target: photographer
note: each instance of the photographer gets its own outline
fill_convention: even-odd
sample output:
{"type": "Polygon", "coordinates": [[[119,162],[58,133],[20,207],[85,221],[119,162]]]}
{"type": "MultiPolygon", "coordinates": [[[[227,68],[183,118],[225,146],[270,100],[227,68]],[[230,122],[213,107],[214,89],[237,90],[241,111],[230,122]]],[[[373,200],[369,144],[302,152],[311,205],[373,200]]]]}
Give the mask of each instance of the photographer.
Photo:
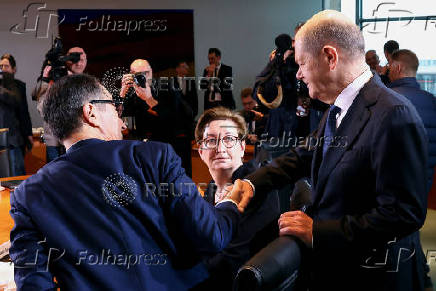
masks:
{"type": "Polygon", "coordinates": [[[257,103],[252,97],[253,92],[252,88],[244,88],[241,92],[241,99],[244,109],[239,113],[244,117],[247,127],[248,132],[247,137],[247,144],[255,144],[259,139],[264,131],[266,123],[268,116],[265,112],[267,110],[261,110],[261,107],[257,103]]]}
{"type": "Polygon", "coordinates": [[[9,128],[8,135],[8,142],[10,165],[11,165],[10,174],[12,176],[25,175],[24,158],[26,150],[31,150],[33,145],[32,127],[28,109],[26,94],[26,84],[19,80],[15,79],[16,67],[16,62],[13,56],[9,54],[3,54],[0,59],[0,70],[2,75],[2,79],[0,85],[1,94],[0,103],[0,117],[2,124],[0,124],[0,128],[9,128]]]}
{"type": "Polygon", "coordinates": [[[175,111],[174,102],[170,102],[169,89],[167,85],[166,88],[159,83],[159,90],[153,85],[153,72],[151,67],[147,60],[141,59],[136,59],[130,66],[130,74],[123,75],[120,93],[120,97],[124,99],[124,109],[123,116],[130,116],[134,117],[134,137],[141,140],[146,139],[150,139],[156,141],[171,143],[174,138],[174,127],[173,118],[175,111]]]}
{"type": "MultiPolygon", "coordinates": [[[[317,100],[309,100],[307,88],[304,83],[296,78],[299,67],[295,61],[293,43],[292,38],[287,34],[281,34],[275,38],[276,49],[269,56],[270,61],[262,72],[257,76],[253,96],[269,109],[270,109],[269,116],[265,130],[265,137],[272,138],[283,138],[288,140],[296,137],[305,136],[314,129],[316,128],[326,107],[317,100]]],[[[298,24],[294,31],[296,34],[303,24],[298,24]]]]}
{"type": "MultiPolygon", "coordinates": [[[[87,57],[83,48],[77,47],[73,47],[69,49],[66,56],[62,56],[62,45],[59,39],[56,39],[52,49],[47,54],[40,84],[34,91],[34,97],[38,103],[37,108],[42,116],[42,108],[46,93],[51,84],[64,75],[82,74],[86,68],[87,62],[87,57]]],[[[44,129],[44,141],[46,145],[46,158],[48,163],[58,157],[66,151],[60,142],[52,133],[48,125],[44,121],[43,125],[44,129]]]]}

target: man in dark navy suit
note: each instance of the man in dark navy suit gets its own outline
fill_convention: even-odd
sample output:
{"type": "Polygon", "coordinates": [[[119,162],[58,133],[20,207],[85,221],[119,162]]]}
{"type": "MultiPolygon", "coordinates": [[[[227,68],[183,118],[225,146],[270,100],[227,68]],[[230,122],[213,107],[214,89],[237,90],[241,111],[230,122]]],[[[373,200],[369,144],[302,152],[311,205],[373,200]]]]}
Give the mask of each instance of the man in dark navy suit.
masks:
{"type": "MultiPolygon", "coordinates": [[[[387,86],[404,96],[412,102],[420,116],[427,132],[429,144],[428,149],[427,176],[427,192],[429,192],[432,186],[434,171],[436,164],[436,98],[430,93],[421,89],[419,84],[416,79],[416,74],[418,69],[419,63],[418,57],[411,51],[406,49],[402,49],[394,52],[391,56],[391,63],[389,73],[389,78],[391,82],[387,86]]],[[[427,274],[429,271],[425,255],[422,251],[420,253],[426,270],[425,283],[425,288],[431,288],[432,286],[431,278],[427,274]]]]}
{"type": "MultiPolygon", "coordinates": [[[[252,182],[257,196],[275,187],[294,182],[304,176],[312,177],[312,207],[304,211],[293,211],[282,214],[279,220],[280,235],[292,235],[301,239],[311,250],[311,256],[304,259],[310,260],[309,290],[423,290],[423,265],[416,253],[419,247],[418,230],[423,224],[426,214],[427,191],[426,180],[427,145],[424,126],[414,107],[407,99],[384,86],[378,76],[372,74],[365,62],[364,40],[361,32],[355,24],[339,12],[327,10],[316,14],[301,28],[296,37],[296,61],[299,65],[297,77],[307,84],[310,97],[331,105],[307,145],[276,159],[271,165],[260,169],[246,178],[252,182]]],[[[250,193],[252,188],[247,181],[239,185],[250,193]]]]}
{"type": "Polygon", "coordinates": [[[392,63],[390,67],[389,77],[391,82],[388,86],[390,88],[404,96],[412,102],[420,116],[427,131],[429,142],[429,153],[427,174],[428,184],[428,191],[430,191],[433,180],[434,169],[436,165],[436,99],[434,95],[421,89],[419,84],[416,79],[416,75],[419,65],[419,61],[415,53],[406,49],[402,49],[394,52],[391,57],[392,63]]]}
{"type": "Polygon", "coordinates": [[[230,192],[226,200],[214,207],[210,205],[199,195],[196,187],[181,168],[180,159],[169,145],[157,142],[122,141],[121,130],[125,128],[111,95],[98,82],[95,78],[87,75],[71,75],[61,79],[50,88],[43,107],[43,116],[55,135],[67,148],[66,154],[54,160],[24,182],[11,197],[11,215],[15,223],[12,231],[10,255],[15,265],[15,281],[19,290],[55,290],[58,286],[63,290],[185,290],[204,280],[209,275],[195,260],[203,254],[221,251],[231,239],[239,219],[239,212],[246,207],[240,203],[239,192],[230,192]]]}

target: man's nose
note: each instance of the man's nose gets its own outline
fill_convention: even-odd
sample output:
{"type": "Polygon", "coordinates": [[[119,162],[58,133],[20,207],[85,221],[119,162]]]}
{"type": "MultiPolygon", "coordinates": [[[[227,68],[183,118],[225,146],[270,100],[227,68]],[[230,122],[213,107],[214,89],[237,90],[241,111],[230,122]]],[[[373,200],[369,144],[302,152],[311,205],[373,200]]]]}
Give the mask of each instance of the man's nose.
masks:
{"type": "Polygon", "coordinates": [[[127,127],[124,121],[120,118],[121,122],[122,122],[121,129],[123,131],[127,129],[127,127]]]}
{"type": "Polygon", "coordinates": [[[296,77],[297,79],[301,80],[303,76],[302,75],[301,68],[299,68],[297,72],[296,77]]]}

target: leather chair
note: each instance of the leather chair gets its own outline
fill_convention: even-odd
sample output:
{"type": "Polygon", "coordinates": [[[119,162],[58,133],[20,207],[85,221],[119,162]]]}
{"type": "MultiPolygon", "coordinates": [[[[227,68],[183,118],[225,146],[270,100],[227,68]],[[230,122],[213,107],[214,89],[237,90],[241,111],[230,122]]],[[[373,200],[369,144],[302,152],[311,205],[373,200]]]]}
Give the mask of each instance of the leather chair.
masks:
{"type": "Polygon", "coordinates": [[[0,177],[9,177],[10,175],[10,166],[8,150],[8,128],[1,128],[0,131],[0,177]]]}
{"type": "MultiPolygon", "coordinates": [[[[305,278],[301,279],[301,271],[304,265],[302,260],[304,257],[305,248],[299,240],[291,236],[284,236],[276,239],[269,244],[255,255],[240,268],[235,279],[233,289],[239,291],[281,290],[292,291],[305,289],[305,278]]],[[[311,186],[307,177],[295,182],[295,186],[290,199],[290,210],[302,210],[310,215],[311,207],[311,186]]]]}

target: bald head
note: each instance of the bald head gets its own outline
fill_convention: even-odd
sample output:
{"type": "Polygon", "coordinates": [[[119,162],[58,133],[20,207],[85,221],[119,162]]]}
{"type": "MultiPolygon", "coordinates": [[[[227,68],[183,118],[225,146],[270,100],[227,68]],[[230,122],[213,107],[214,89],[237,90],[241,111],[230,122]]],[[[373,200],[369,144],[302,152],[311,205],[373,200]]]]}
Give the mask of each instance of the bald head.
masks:
{"type": "Polygon", "coordinates": [[[130,66],[131,73],[143,73],[146,75],[147,79],[151,79],[152,77],[152,69],[148,61],[144,59],[137,59],[133,61],[130,66]]]}
{"type": "Polygon", "coordinates": [[[142,69],[150,68],[150,66],[147,60],[141,59],[137,59],[133,61],[130,66],[131,71],[133,71],[138,72],[144,70],[142,69]]]}
{"type": "Polygon", "coordinates": [[[362,34],[358,27],[350,19],[340,12],[332,10],[325,10],[316,14],[303,25],[296,35],[296,41],[302,41],[304,48],[308,50],[311,54],[316,55],[320,53],[324,46],[329,45],[350,56],[359,56],[363,57],[365,53],[364,43],[364,39],[362,34]]]}

